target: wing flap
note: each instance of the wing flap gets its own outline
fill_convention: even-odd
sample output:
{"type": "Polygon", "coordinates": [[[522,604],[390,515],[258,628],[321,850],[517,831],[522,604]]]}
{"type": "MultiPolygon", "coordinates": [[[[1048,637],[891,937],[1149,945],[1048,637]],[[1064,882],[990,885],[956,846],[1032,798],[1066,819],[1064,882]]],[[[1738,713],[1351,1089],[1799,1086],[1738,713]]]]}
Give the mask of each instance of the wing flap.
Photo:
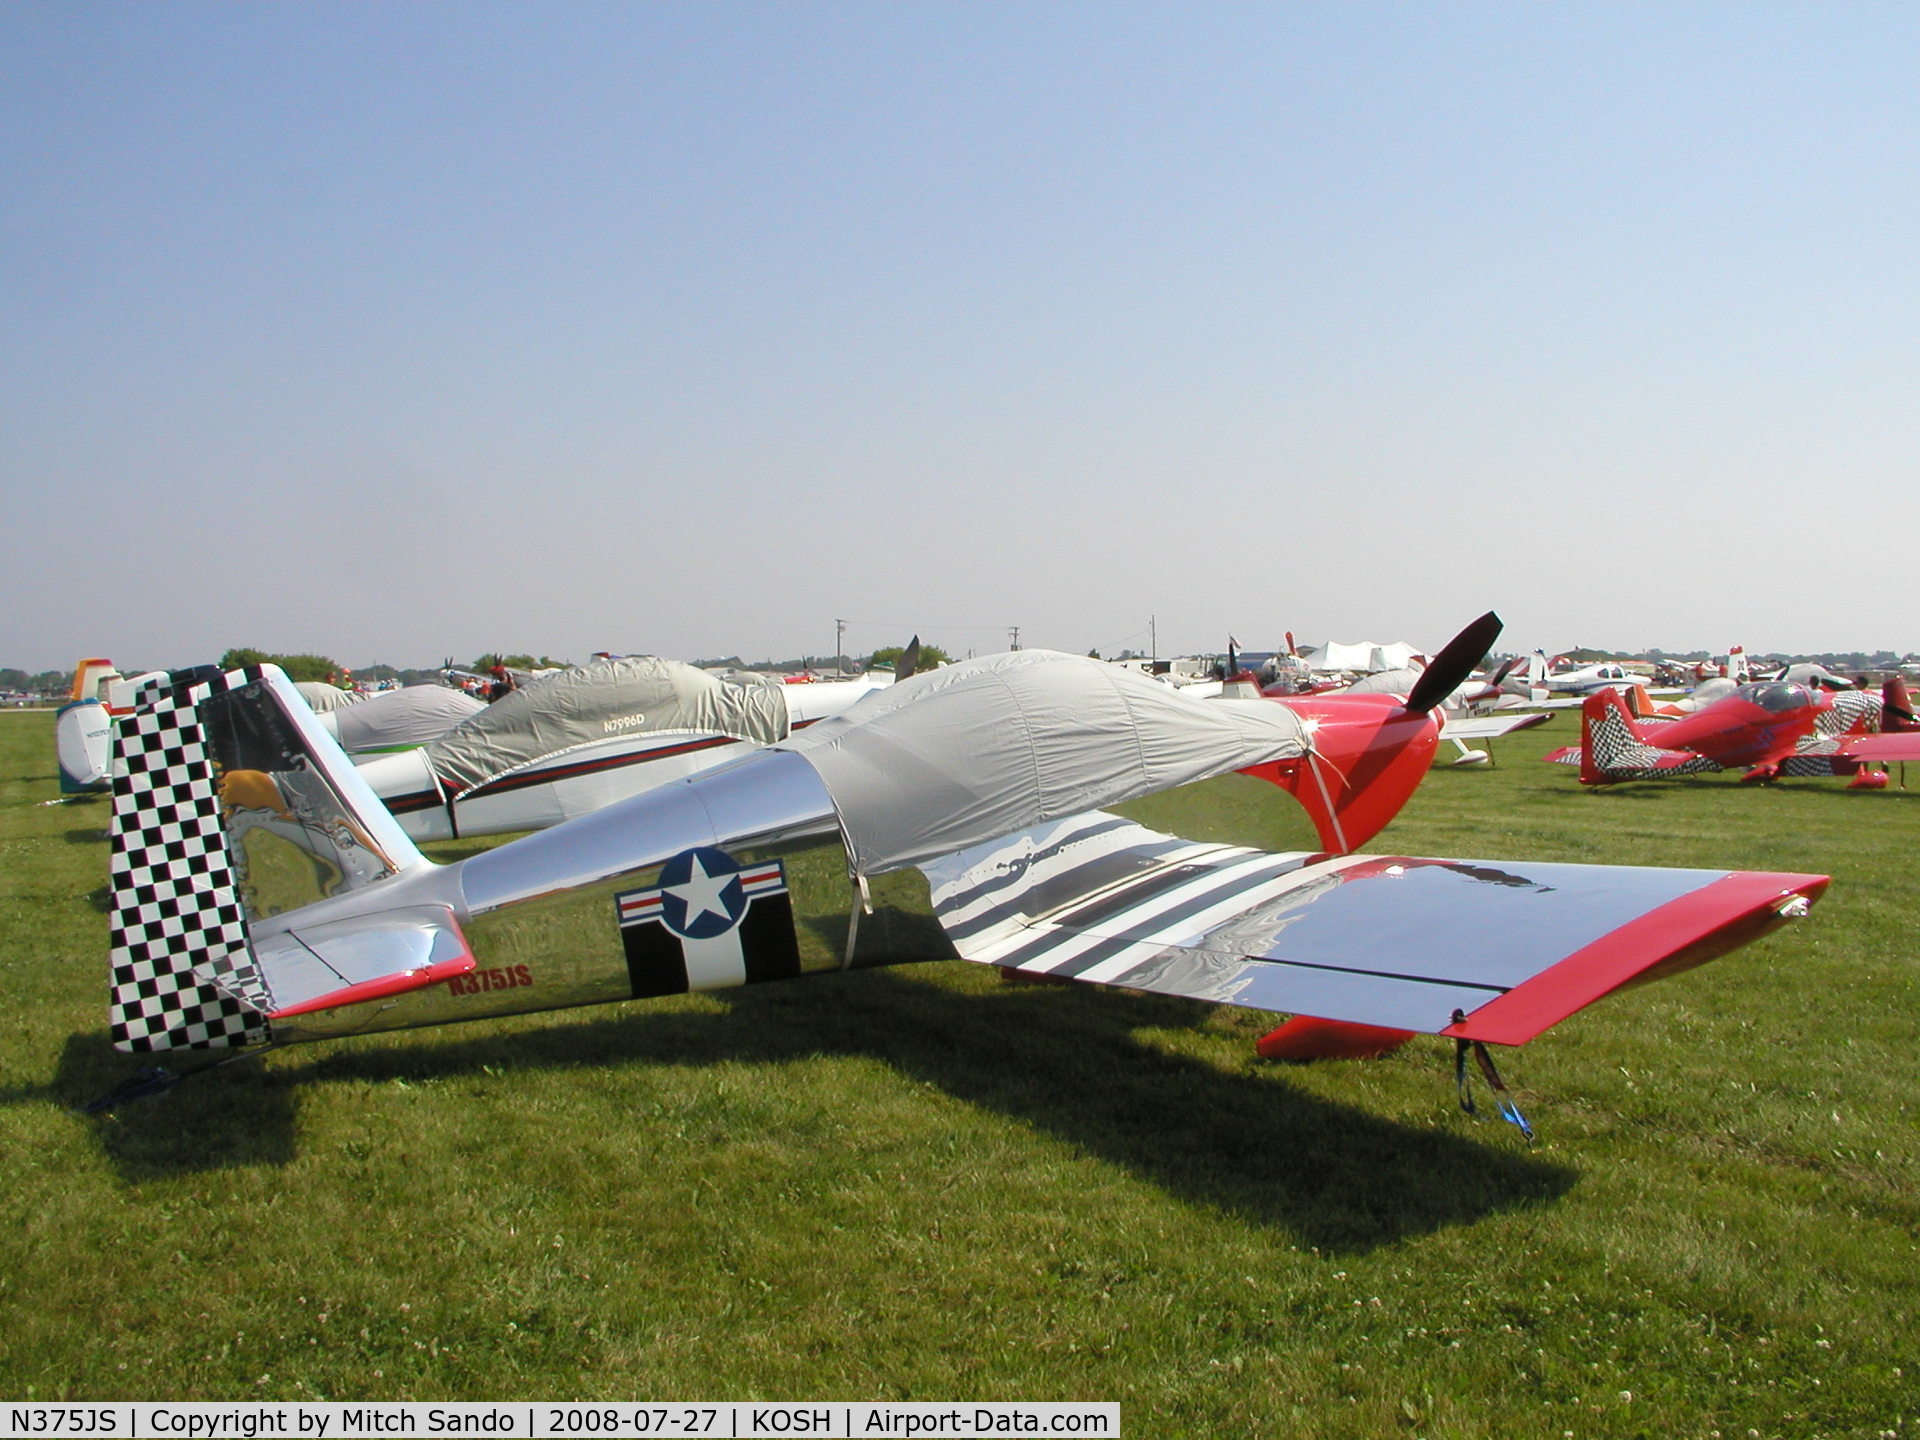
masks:
{"type": "Polygon", "coordinates": [[[1193,845],[1098,812],[1009,837],[926,865],[937,915],[963,958],[1014,970],[1320,1018],[1518,1044],[1621,984],[1708,959],[1772,926],[1793,897],[1816,898],[1827,882],[1817,876],[1381,856],[1272,855],[1234,847],[1193,845]]]}

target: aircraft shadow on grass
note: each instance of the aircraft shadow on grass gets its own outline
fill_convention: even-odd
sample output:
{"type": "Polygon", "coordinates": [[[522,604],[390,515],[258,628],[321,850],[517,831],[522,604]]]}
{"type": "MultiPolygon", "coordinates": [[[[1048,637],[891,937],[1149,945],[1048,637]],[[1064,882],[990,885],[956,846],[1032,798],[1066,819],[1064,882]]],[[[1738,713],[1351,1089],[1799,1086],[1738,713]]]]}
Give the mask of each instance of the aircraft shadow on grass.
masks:
{"type": "MultiPolygon", "coordinates": [[[[1066,1142],[1188,1202],[1287,1231],[1299,1243],[1334,1253],[1360,1253],[1401,1239],[1552,1201],[1573,1187],[1578,1171],[1516,1149],[1504,1127],[1489,1121],[1488,1140],[1397,1123],[1291,1085],[1281,1071],[1238,1075],[1140,1042],[1134,1031],[1196,1027],[1215,1011],[1202,1003],[1077,986],[1009,985],[984,993],[958,991],[916,976],[917,967],[731,991],[726,1013],[631,1013],[503,1034],[438,1032],[401,1043],[343,1049],[263,1070],[245,1062],[190,1081],[158,1101],[137,1103],[93,1124],[106,1155],[129,1183],[220,1168],[287,1164],[299,1154],[299,1098],[309,1087],[336,1082],[428,1082],[484,1072],[509,1087],[515,1070],[739,1063],[777,1065],[820,1055],[864,1056],[1066,1142]]],[[[127,1077],[128,1060],[96,1032],[71,1037],[53,1085],[3,1098],[84,1102],[127,1077]]],[[[1435,1083],[1435,1108],[1452,1102],[1443,1083],[1435,1083]]]]}

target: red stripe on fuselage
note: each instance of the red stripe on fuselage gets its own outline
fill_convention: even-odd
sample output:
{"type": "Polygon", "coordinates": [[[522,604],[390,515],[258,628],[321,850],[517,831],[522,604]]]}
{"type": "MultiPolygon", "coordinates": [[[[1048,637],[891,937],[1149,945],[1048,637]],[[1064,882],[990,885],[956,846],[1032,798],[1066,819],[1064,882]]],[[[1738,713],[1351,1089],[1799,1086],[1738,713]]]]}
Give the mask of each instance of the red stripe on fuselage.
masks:
{"type": "MultiPolygon", "coordinates": [[[[454,794],[451,798],[458,803],[584,775],[598,773],[742,742],[733,736],[713,736],[643,751],[623,753],[592,760],[521,772],[454,794]]],[[[429,790],[394,797],[384,802],[391,813],[402,814],[434,807],[444,802],[437,792],[429,790]]]]}

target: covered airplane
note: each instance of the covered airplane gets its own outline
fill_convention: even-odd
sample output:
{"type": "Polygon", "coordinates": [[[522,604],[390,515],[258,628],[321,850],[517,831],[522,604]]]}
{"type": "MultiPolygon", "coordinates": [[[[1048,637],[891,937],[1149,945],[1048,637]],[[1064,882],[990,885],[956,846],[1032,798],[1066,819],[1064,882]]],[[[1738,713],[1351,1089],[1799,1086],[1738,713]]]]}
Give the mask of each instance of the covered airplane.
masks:
{"type": "Polygon", "coordinates": [[[948,954],[1006,969],[1295,1013],[1260,1048],[1286,1058],[1377,1050],[1422,1031],[1455,1038],[1458,1049],[1520,1043],[1618,986],[1701,962],[1806,911],[1826,877],[1353,855],[1412,794],[1440,737],[1433,709],[1489,644],[1488,617],[1439,659],[1412,695],[1199,701],[1093,659],[1028,650],[963,663],[891,686],[852,711],[713,768],[448,866],[427,862],[275,669],[192,673],[153,690],[119,733],[127,778],[116,787],[112,867],[112,1036],[122,1050],[243,1053],[246,1048],[789,978],[918,956],[901,944],[899,883],[923,874],[948,954]],[[1276,854],[1156,833],[1103,807],[1235,770],[1273,783],[1303,804],[1321,839],[1321,852],[1276,854]],[[269,775],[294,808],[222,792],[221,777],[242,770],[269,775]]]}
{"type": "Polygon", "coordinates": [[[409,750],[433,742],[486,710],[486,703],[453,686],[433,684],[409,686],[363,695],[315,682],[297,682],[296,687],[312,707],[321,723],[359,763],[377,755],[409,750]]]}
{"type": "Polygon", "coordinates": [[[1620,694],[1609,690],[1589,697],[1582,707],[1582,745],[1551,751],[1546,760],[1579,767],[1581,783],[1591,786],[1744,768],[1744,781],[1762,782],[1784,777],[1847,776],[1853,788],[1884,788],[1886,773],[1866,768],[1869,764],[1920,760],[1920,735],[1903,682],[1894,678],[1880,695],[1862,690],[1833,691],[1784,681],[1750,681],[1683,717],[1635,716],[1620,694]]]}
{"type": "MultiPolygon", "coordinates": [[[[893,678],[756,686],[732,685],[686,663],[650,656],[605,658],[547,676],[516,690],[416,749],[364,759],[360,774],[414,840],[423,841],[541,828],[589,813],[628,796],[731,760],[744,748],[773,743],[818,720],[840,713],[893,678]]],[[[336,712],[343,731],[363,705],[336,712]]]]}

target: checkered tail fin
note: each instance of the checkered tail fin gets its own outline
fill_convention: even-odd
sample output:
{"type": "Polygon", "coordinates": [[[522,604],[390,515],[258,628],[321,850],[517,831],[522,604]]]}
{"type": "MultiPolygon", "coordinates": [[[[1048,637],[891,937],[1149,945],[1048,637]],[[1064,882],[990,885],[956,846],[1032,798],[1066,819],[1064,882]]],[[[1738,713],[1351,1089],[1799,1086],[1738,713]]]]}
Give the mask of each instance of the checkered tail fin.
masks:
{"type": "Polygon", "coordinates": [[[276,1000],[249,943],[249,922],[378,881],[423,861],[277,667],[252,667],[224,674],[210,668],[178,672],[142,690],[136,707],[117,726],[111,857],[111,1036],[119,1049],[135,1052],[241,1046],[265,1041],[276,1000]]]}

